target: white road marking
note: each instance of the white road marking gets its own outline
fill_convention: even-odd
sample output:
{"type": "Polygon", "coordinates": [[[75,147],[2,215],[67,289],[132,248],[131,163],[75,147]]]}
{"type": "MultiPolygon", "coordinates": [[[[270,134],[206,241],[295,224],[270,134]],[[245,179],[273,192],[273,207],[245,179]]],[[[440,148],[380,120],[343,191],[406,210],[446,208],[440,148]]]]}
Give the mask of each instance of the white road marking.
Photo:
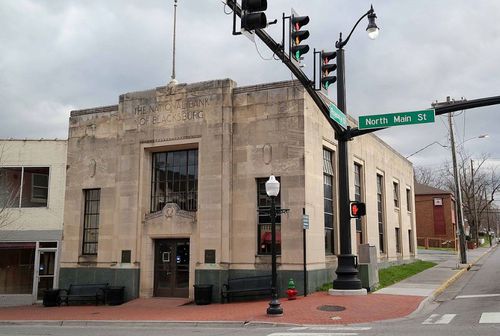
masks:
{"type": "Polygon", "coordinates": [[[500,313],[498,312],[484,312],[486,313],[482,313],[479,323],[500,323],[500,313]]]}
{"type": "Polygon", "coordinates": [[[289,329],[291,331],[316,330],[317,331],[363,331],[370,330],[373,328],[371,327],[359,327],[339,326],[308,326],[304,327],[294,327],[289,329]]]}
{"type": "Polygon", "coordinates": [[[429,318],[425,320],[422,324],[449,324],[453,319],[456,315],[457,314],[446,314],[442,315],[439,319],[440,314],[432,314],[429,318]]]}
{"type": "Polygon", "coordinates": [[[424,324],[432,324],[434,323],[434,319],[440,315],[438,314],[434,314],[430,315],[424,322],[421,323],[424,324]]]}
{"type": "Polygon", "coordinates": [[[359,334],[357,333],[272,333],[267,336],[355,336],[359,334]]]}
{"type": "Polygon", "coordinates": [[[461,295],[456,297],[456,299],[473,298],[480,298],[495,297],[499,297],[500,295],[500,294],[479,294],[475,295],[461,295]]]}

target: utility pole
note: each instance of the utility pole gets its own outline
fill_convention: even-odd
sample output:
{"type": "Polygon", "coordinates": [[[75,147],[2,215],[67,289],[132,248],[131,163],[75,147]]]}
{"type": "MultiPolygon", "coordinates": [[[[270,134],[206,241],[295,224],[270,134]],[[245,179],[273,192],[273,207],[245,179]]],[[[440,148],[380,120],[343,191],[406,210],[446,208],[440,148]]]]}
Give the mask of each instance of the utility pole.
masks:
{"type": "Polygon", "coordinates": [[[491,230],[490,225],[490,220],[489,218],[490,214],[489,212],[490,204],[487,198],[487,193],[486,188],[484,188],[484,192],[486,204],[487,225],[489,244],[491,248],[492,246],[492,239],[490,231],[491,230]]]}
{"type": "MultiPolygon", "coordinates": [[[[467,264],[467,258],[465,246],[466,242],[465,237],[465,232],[463,222],[463,217],[462,196],[460,178],[457,165],[456,152],[453,127],[452,117],[451,113],[448,113],[448,118],[450,133],[450,139],[452,151],[452,155],[453,171],[455,183],[456,197],[456,211],[458,222],[459,236],[460,264],[467,264]]],[[[449,102],[449,96],[448,99],[449,102]]]]}

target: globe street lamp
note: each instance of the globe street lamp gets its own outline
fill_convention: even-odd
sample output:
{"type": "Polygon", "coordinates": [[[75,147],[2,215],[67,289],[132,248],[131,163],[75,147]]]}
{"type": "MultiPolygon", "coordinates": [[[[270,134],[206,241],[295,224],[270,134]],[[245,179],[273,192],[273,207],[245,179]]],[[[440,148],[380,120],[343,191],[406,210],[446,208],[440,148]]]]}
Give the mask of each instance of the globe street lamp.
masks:
{"type": "Polygon", "coordinates": [[[267,195],[271,198],[271,206],[269,212],[271,220],[271,244],[272,266],[272,286],[271,284],[272,293],[271,300],[267,309],[267,314],[270,316],[279,316],[283,315],[283,310],[278,299],[277,287],[276,252],[276,217],[277,213],[282,213],[288,210],[286,209],[282,209],[276,210],[275,200],[279,193],[280,189],[280,182],[276,180],[275,176],[271,175],[268,181],[266,181],[265,186],[267,195]]]}
{"type": "MultiPolygon", "coordinates": [[[[351,137],[351,131],[349,127],[338,139],[339,171],[339,221],[340,253],[338,256],[338,266],[336,270],[337,277],[333,283],[333,290],[348,290],[361,291],[362,287],[360,279],[358,278],[357,261],[357,256],[352,254],[351,237],[350,201],[349,192],[349,167],[348,142],[351,137]]],[[[345,40],[342,39],[342,32],[335,45],[337,49],[337,106],[347,117],[346,99],[344,47],[347,43],[355,29],[363,18],[368,17],[369,23],[366,30],[370,38],[374,39],[378,36],[379,30],[375,22],[376,16],[372,6],[370,10],[360,17],[345,40]]]]}

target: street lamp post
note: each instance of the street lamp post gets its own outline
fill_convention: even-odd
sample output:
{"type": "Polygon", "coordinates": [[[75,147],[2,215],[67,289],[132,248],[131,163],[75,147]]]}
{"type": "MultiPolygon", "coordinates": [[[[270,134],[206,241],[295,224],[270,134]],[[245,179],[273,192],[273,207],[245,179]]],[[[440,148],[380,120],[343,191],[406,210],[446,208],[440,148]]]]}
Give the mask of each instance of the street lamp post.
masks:
{"type": "Polygon", "coordinates": [[[279,213],[284,213],[289,209],[276,209],[275,200],[279,193],[280,189],[280,182],[276,180],[275,176],[271,175],[268,181],[266,181],[265,186],[267,195],[271,198],[271,206],[269,212],[271,220],[271,245],[272,267],[272,282],[271,286],[272,292],[271,300],[267,309],[267,315],[272,316],[279,316],[283,315],[283,310],[278,299],[277,286],[277,276],[276,253],[276,215],[279,213]]]}
{"type": "MultiPolygon", "coordinates": [[[[350,201],[349,190],[349,167],[348,142],[351,137],[349,126],[346,131],[338,138],[339,162],[339,219],[340,253],[338,256],[338,265],[336,271],[337,277],[333,282],[333,290],[361,290],[362,286],[358,275],[356,255],[352,254],[351,237],[350,201]]],[[[346,39],[342,41],[342,32],[336,44],[337,60],[337,107],[347,116],[346,99],[345,76],[344,46],[347,44],[352,34],[357,26],[363,18],[368,17],[369,23],[366,30],[371,39],[375,39],[378,35],[379,30],[375,22],[376,15],[372,6],[356,23],[346,39]]]]}

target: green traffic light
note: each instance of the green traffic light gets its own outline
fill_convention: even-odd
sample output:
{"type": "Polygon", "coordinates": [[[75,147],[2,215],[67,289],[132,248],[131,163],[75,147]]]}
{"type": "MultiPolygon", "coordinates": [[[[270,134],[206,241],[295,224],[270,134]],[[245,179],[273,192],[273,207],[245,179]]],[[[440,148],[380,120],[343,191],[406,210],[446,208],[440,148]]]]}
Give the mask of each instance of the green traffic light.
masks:
{"type": "Polygon", "coordinates": [[[299,61],[300,59],[300,51],[297,51],[295,55],[296,60],[299,61]]]}
{"type": "Polygon", "coordinates": [[[328,81],[326,83],[325,81],[324,88],[327,89],[328,89],[329,85],[330,85],[328,81]]]}

